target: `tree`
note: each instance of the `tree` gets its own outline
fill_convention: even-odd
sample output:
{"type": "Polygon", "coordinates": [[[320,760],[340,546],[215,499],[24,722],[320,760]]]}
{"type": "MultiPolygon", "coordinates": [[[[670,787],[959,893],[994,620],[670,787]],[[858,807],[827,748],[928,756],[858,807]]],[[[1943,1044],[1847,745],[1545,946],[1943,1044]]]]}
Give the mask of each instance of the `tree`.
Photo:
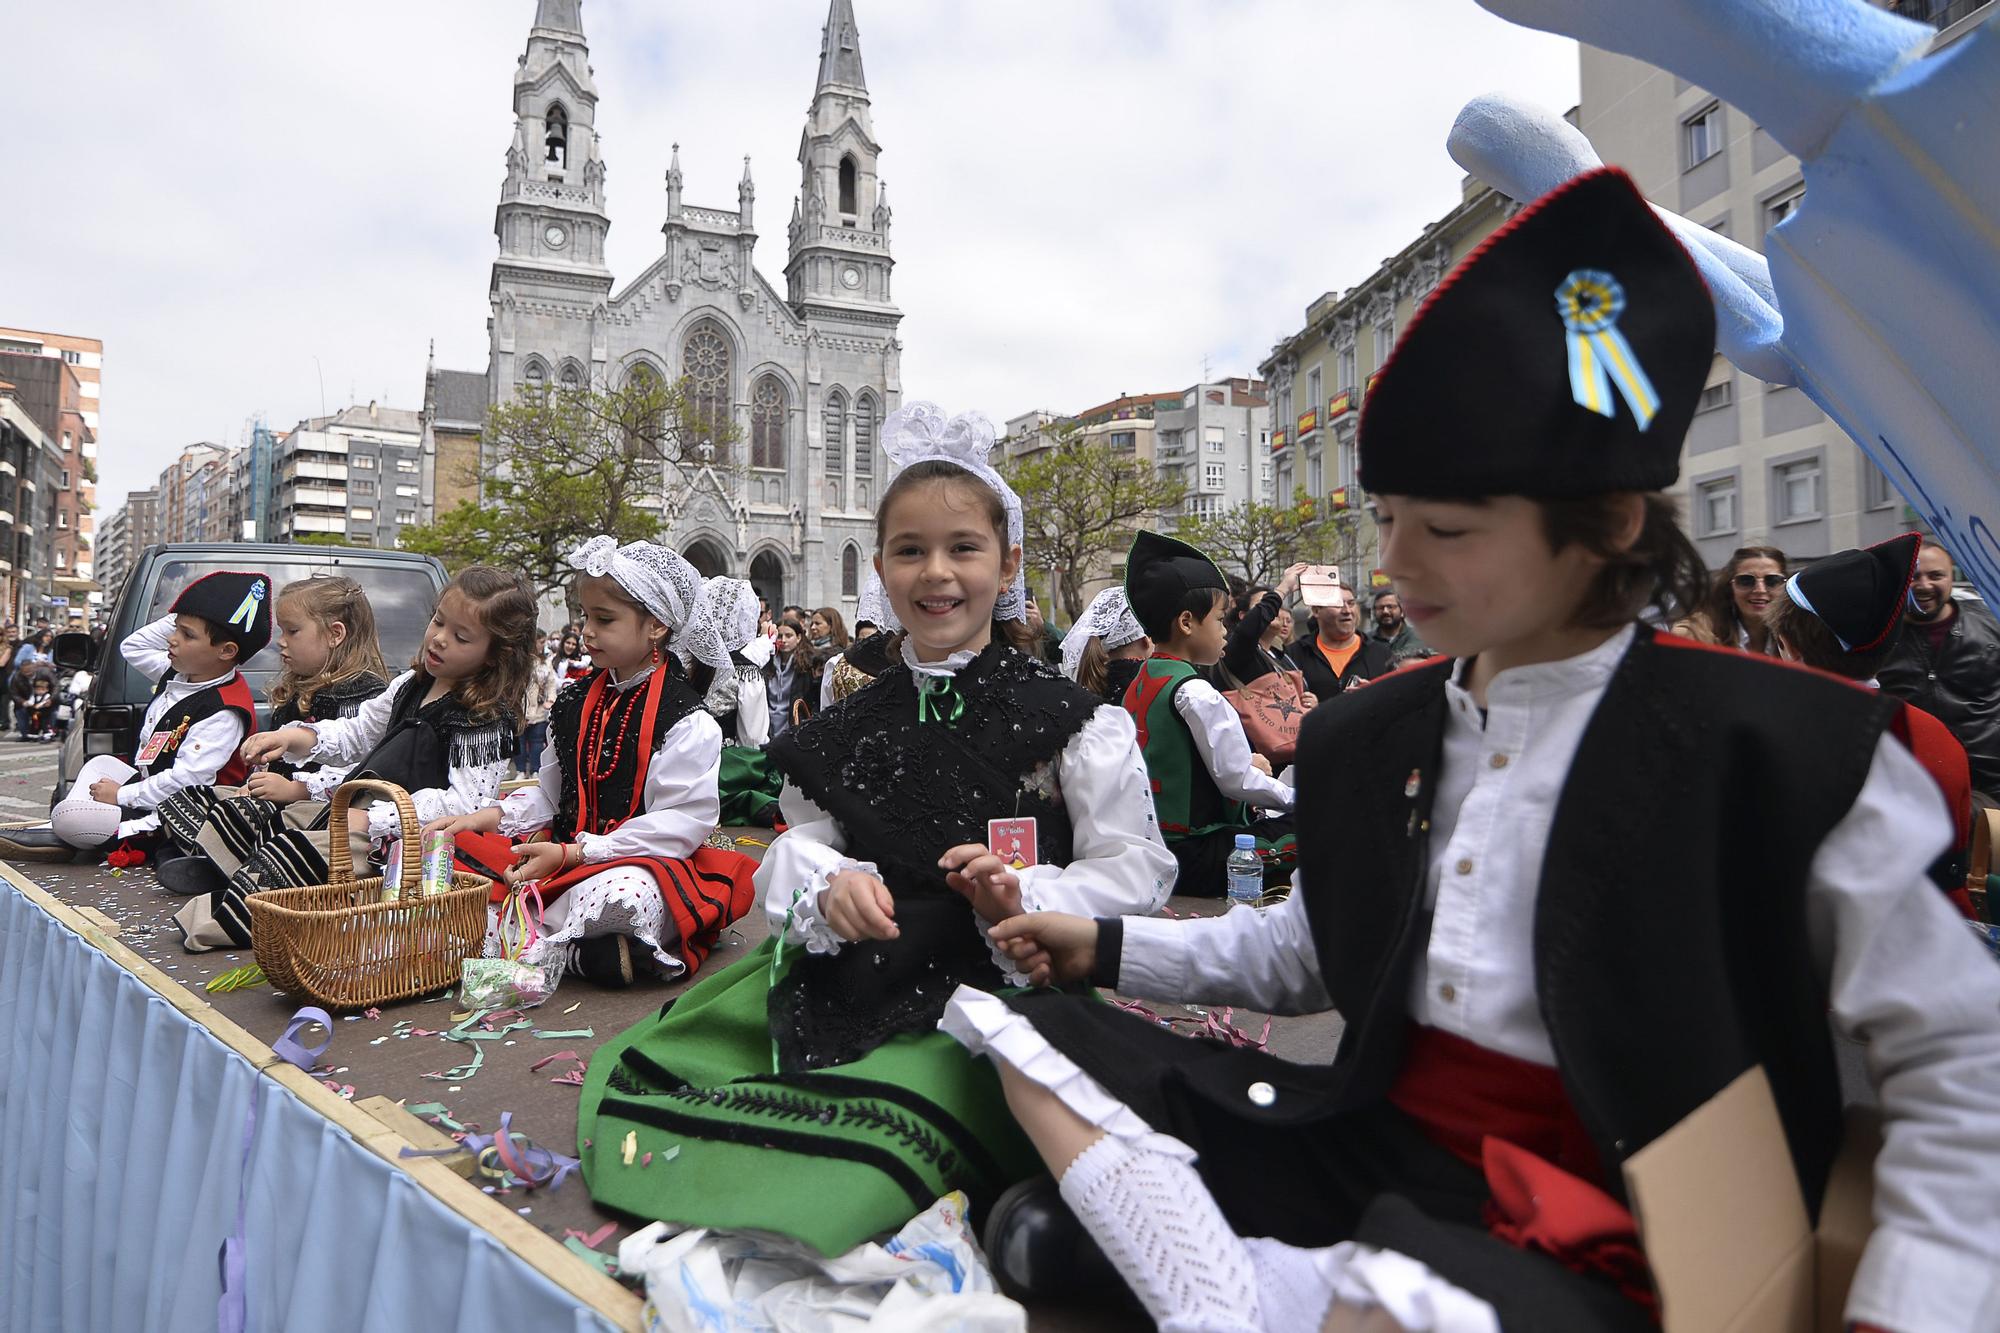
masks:
{"type": "Polygon", "coordinates": [[[1110,555],[1126,550],[1136,528],[1183,499],[1184,483],[1155,471],[1148,462],[1127,451],[1112,448],[1105,438],[1084,436],[1073,425],[1061,430],[1051,446],[1006,465],[1007,480],[1023,501],[1026,557],[1031,566],[1048,569],[1066,615],[1072,622],[1085,611],[1084,586],[1103,571],[1110,555]]]}
{"type": "Polygon", "coordinates": [[[1224,570],[1238,570],[1253,585],[1274,586],[1282,572],[1294,563],[1335,564],[1349,569],[1357,564],[1362,556],[1364,515],[1355,508],[1335,507],[1328,499],[1315,499],[1302,487],[1295,490],[1291,504],[1280,505],[1246,502],[1212,517],[1184,517],[1177,526],[1174,535],[1209,554],[1224,570]]]}
{"type": "Polygon", "coordinates": [[[463,501],[428,524],[402,530],[402,548],[437,556],[453,569],[482,562],[521,571],[541,595],[569,594],[576,573],[565,564],[565,555],[593,535],[608,534],[621,543],[657,539],[671,528],[699,484],[728,491],[720,477],[736,470],[733,446],[738,434],[729,421],[702,413],[684,386],[639,374],[621,388],[604,391],[525,387],[513,402],[491,409],[485,426],[479,502],[463,501]]]}

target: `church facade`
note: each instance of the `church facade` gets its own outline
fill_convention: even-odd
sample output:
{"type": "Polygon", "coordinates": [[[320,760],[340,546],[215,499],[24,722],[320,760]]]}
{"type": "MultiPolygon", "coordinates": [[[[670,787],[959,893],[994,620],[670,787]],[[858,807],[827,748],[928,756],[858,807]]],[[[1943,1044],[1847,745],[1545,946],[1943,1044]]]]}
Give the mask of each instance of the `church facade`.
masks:
{"type": "Polygon", "coordinates": [[[616,388],[646,375],[685,383],[702,417],[733,422],[735,438],[689,474],[693,484],[665,498],[674,517],[668,539],[704,573],[749,578],[772,605],[835,606],[851,618],[873,551],[873,507],[885,478],[878,426],[900,400],[900,312],[893,302],[890,219],[851,0],[833,0],[823,35],[816,87],[799,146],[800,188],[791,208],[782,291],[757,271],[755,190],[747,157],[734,210],[685,202],[677,144],[666,170],[661,252],[641,274],[619,290],[605,261],[605,167],[594,126],[598,100],[577,0],[538,0],[535,21],[514,77],[515,129],[495,221],[499,250],[490,285],[488,402],[505,403],[528,385],[616,388]]]}

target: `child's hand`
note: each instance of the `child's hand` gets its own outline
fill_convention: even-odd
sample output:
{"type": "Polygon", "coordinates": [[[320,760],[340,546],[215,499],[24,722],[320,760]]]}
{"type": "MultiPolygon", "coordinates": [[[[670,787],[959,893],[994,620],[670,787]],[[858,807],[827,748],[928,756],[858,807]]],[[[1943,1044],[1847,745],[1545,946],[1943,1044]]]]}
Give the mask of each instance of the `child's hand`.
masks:
{"type": "Polygon", "coordinates": [[[1270,761],[1263,754],[1253,754],[1250,761],[1253,768],[1267,776],[1272,774],[1272,767],[1270,761]]]}
{"type": "Polygon", "coordinates": [[[488,833],[498,832],[502,812],[498,806],[489,806],[470,814],[442,817],[431,821],[422,826],[421,836],[426,839],[434,832],[443,832],[454,839],[461,832],[488,833]]]}
{"type": "Polygon", "coordinates": [[[1021,914],[1020,881],[1008,863],[983,844],[968,843],[953,848],[943,856],[938,864],[947,871],[946,880],[948,886],[966,896],[979,916],[988,921],[1000,921],[1021,914]]]}
{"type": "Polygon", "coordinates": [[[848,870],[833,875],[820,897],[820,911],[830,927],[844,940],[855,941],[866,939],[891,940],[899,937],[900,931],[894,920],[895,904],[890,890],[879,878],[864,871],[848,870]]]}
{"type": "Polygon", "coordinates": [[[89,795],[96,801],[115,806],[120,804],[119,796],[120,784],[114,780],[106,778],[94,781],[89,788],[89,795]]]}
{"type": "Polygon", "coordinates": [[[274,731],[258,733],[249,737],[242,746],[240,752],[246,762],[252,764],[263,764],[286,756],[291,746],[303,736],[307,747],[312,743],[312,733],[296,727],[285,727],[274,731]]]}
{"type": "Polygon", "coordinates": [[[520,845],[513,849],[515,864],[504,871],[507,882],[511,887],[553,876],[564,868],[568,856],[565,844],[540,842],[520,845]]]}
{"type": "Polygon", "coordinates": [[[260,771],[249,776],[245,783],[245,790],[252,796],[282,805],[306,799],[311,794],[304,783],[267,771],[260,771]]]}
{"type": "Polygon", "coordinates": [[[1015,970],[1027,975],[1031,984],[1037,986],[1087,979],[1095,966],[1099,927],[1094,920],[1069,914],[1041,912],[1015,915],[992,926],[988,933],[995,944],[1012,962],[1015,970]]]}

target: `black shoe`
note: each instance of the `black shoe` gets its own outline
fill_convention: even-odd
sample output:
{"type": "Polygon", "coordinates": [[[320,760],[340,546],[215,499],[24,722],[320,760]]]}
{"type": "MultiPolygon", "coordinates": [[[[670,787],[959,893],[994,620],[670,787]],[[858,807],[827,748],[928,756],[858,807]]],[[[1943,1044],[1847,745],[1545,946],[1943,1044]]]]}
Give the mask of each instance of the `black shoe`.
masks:
{"type": "Polygon", "coordinates": [[[1054,1178],[1045,1175],[1014,1185],[998,1196],[981,1229],[981,1243],[1002,1293],[1019,1302],[1114,1306],[1137,1310],[1142,1308],[1131,1290],[1063,1200],[1054,1178]]]}
{"type": "Polygon", "coordinates": [[[228,876],[205,857],[181,855],[166,859],[156,859],[155,872],[162,886],[172,892],[185,895],[212,894],[228,886],[228,876]]]}
{"type": "Polygon", "coordinates": [[[28,863],[92,863],[116,840],[109,841],[94,849],[79,849],[72,846],[57,835],[52,828],[30,828],[0,831],[0,860],[28,863]]]}
{"type": "Polygon", "coordinates": [[[569,971],[604,988],[620,989],[632,986],[635,974],[629,937],[622,934],[610,934],[586,938],[579,942],[573,954],[569,971]]]}

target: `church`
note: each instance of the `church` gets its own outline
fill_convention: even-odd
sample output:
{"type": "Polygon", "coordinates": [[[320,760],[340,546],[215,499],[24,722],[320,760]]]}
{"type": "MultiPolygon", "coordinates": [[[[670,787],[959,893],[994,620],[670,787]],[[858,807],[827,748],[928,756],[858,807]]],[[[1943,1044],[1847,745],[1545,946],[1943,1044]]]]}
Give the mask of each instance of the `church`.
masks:
{"type": "Polygon", "coordinates": [[[757,270],[755,190],[747,157],[733,210],[684,201],[678,144],[666,170],[662,245],[651,265],[620,290],[606,264],[605,166],[595,128],[598,99],[578,0],[537,0],[535,19],[513,80],[515,126],[495,221],[498,250],[490,285],[488,405],[509,402],[524,385],[617,388],[647,375],[685,383],[699,417],[732,421],[735,439],[688,473],[692,486],[667,498],[675,516],[667,539],[704,573],[748,578],[772,605],[834,606],[851,619],[873,549],[873,505],[885,480],[878,426],[900,400],[900,313],[893,300],[890,219],[851,0],[832,0],[822,38],[816,83],[799,146],[800,187],[791,207],[782,292],[757,270]]]}

